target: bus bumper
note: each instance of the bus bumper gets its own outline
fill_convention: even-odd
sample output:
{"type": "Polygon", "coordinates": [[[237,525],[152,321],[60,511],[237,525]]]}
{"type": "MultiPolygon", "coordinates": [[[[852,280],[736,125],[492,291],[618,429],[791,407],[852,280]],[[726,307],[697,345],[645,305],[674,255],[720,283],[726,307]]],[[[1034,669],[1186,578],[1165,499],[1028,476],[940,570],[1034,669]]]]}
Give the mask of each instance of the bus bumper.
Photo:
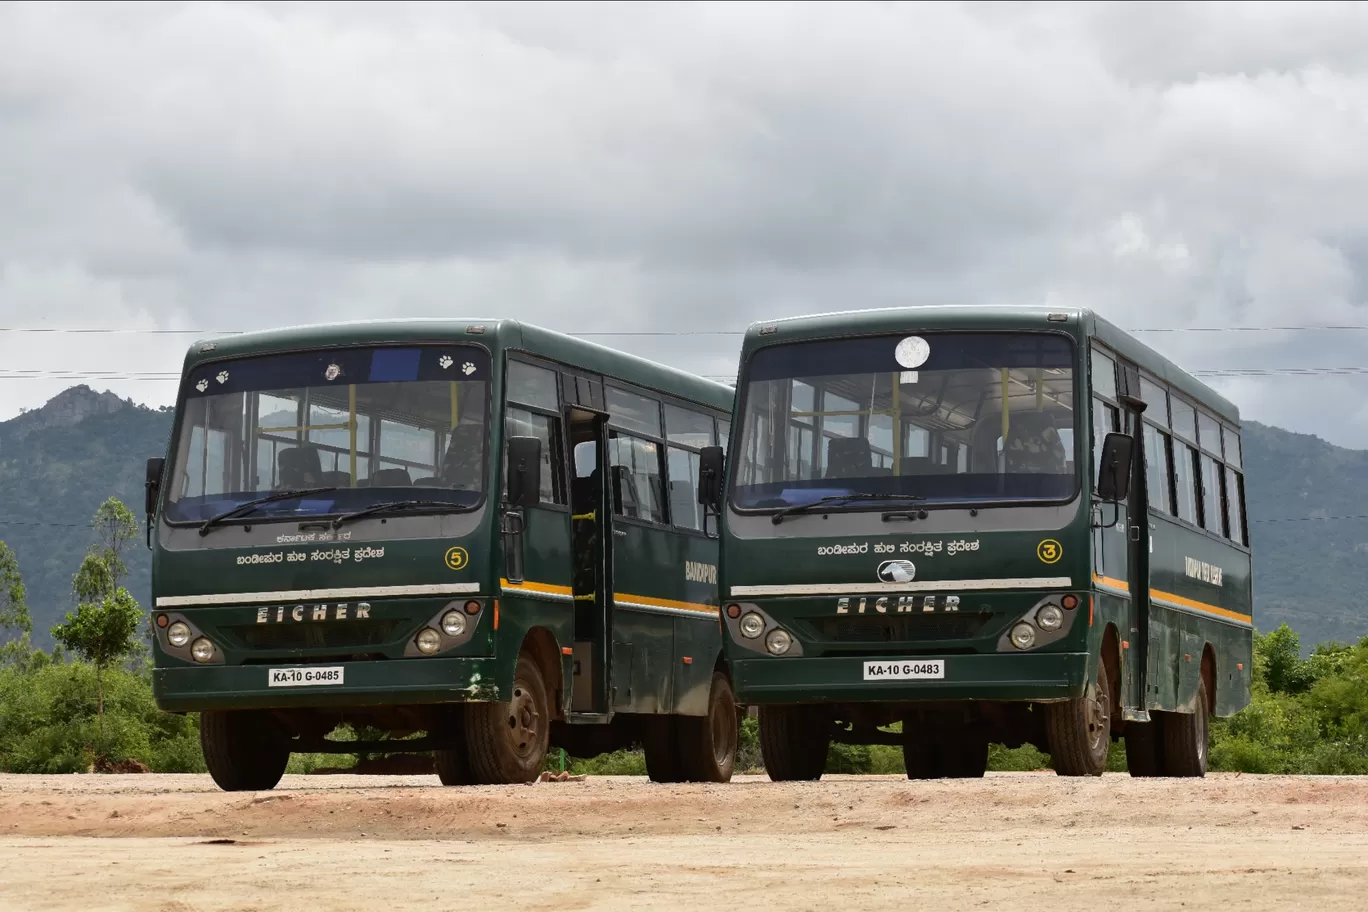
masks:
{"type": "Polygon", "coordinates": [[[190,712],[206,710],[405,705],[499,700],[494,657],[436,657],[332,663],[328,665],[293,666],[287,662],[272,665],[196,666],[157,668],[153,670],[153,691],[159,709],[172,712],[190,712]],[[342,668],[342,683],[334,685],[268,686],[270,668],[342,668]]]}
{"type": "Polygon", "coordinates": [[[793,703],[909,702],[959,700],[1003,701],[1058,701],[1084,695],[1088,654],[1078,653],[998,654],[939,656],[944,665],[943,679],[864,681],[864,662],[901,661],[924,662],[938,657],[905,658],[876,656],[827,658],[815,657],[732,659],[731,664],[737,701],[744,704],[793,703]]]}

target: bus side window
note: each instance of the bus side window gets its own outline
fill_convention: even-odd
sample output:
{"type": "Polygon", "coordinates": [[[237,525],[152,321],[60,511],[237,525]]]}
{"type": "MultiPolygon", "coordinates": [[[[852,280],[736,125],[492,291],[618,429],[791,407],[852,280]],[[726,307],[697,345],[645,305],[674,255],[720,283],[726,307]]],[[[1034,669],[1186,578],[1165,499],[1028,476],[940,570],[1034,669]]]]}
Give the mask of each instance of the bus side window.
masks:
{"type": "MultiPolygon", "coordinates": [[[[566,504],[565,487],[562,476],[560,420],[513,406],[507,406],[505,420],[505,437],[522,436],[534,437],[541,441],[541,478],[540,499],[542,503],[566,504]]],[[[507,496],[508,472],[505,465],[504,480],[504,495],[507,496]]],[[[505,461],[507,451],[505,446],[505,461]]]]}
{"type": "Polygon", "coordinates": [[[1196,471],[1195,469],[1196,453],[1192,447],[1175,439],[1172,445],[1172,461],[1174,485],[1176,500],[1176,514],[1181,520],[1197,525],[1196,471]]]}

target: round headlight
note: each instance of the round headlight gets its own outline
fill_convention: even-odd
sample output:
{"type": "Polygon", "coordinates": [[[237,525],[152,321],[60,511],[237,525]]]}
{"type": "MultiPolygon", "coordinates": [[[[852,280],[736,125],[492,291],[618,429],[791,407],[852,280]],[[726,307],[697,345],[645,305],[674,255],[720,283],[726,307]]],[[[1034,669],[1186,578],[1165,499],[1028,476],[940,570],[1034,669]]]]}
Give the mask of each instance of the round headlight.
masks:
{"type": "Polygon", "coordinates": [[[440,647],[440,637],[436,630],[429,628],[425,628],[417,634],[415,641],[418,649],[425,654],[432,654],[438,651],[440,647]]]}
{"type": "Polygon", "coordinates": [[[209,661],[213,658],[215,650],[212,642],[205,638],[201,637],[194,642],[191,649],[192,656],[198,662],[204,663],[209,661]]]}
{"type": "Polygon", "coordinates": [[[466,626],[465,615],[455,611],[449,611],[443,617],[441,623],[443,632],[449,637],[459,637],[465,632],[466,626]]]}
{"type": "Polygon", "coordinates": [[[171,645],[178,647],[183,647],[189,642],[191,635],[190,627],[183,622],[178,621],[170,625],[167,631],[167,638],[171,645]]]}
{"type": "Polygon", "coordinates": [[[781,629],[775,629],[766,637],[766,646],[769,652],[775,655],[782,655],[788,652],[792,644],[791,636],[785,631],[781,629]]]}
{"type": "Polygon", "coordinates": [[[1023,622],[1016,625],[1012,630],[1010,634],[1010,639],[1013,645],[1020,649],[1028,649],[1034,644],[1036,637],[1035,631],[1031,625],[1023,622]]]}
{"type": "Polygon", "coordinates": [[[1037,611],[1036,621],[1041,629],[1047,631],[1055,631],[1061,627],[1063,620],[1063,614],[1060,608],[1052,604],[1048,604],[1037,611]]]}
{"type": "Polygon", "coordinates": [[[763,631],[765,626],[764,618],[759,614],[754,611],[745,615],[741,620],[739,624],[740,629],[743,636],[753,639],[759,637],[763,631]]]}

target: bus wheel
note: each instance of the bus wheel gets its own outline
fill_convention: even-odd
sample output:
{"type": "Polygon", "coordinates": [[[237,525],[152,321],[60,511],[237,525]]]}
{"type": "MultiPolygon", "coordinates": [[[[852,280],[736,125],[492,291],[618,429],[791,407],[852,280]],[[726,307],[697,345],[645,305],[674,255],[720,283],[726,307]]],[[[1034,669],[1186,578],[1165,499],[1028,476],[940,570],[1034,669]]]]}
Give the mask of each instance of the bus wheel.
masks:
{"type": "Polygon", "coordinates": [[[1110,748],[1111,693],[1105,662],[1098,660],[1096,681],[1090,684],[1082,697],[1059,703],[1047,704],[1048,741],[1054,768],[1059,776],[1099,776],[1104,771],[1110,748]]]}
{"type": "Polygon", "coordinates": [[[225,791],[251,791],[272,789],[278,784],[287,766],[290,754],[286,740],[272,718],[266,713],[247,711],[204,711],[200,718],[200,740],[207,768],[215,783],[225,791]]]}
{"type": "Polygon", "coordinates": [[[733,691],[727,676],[719,672],[713,672],[707,715],[700,717],[681,717],[677,720],[679,737],[680,767],[686,781],[705,782],[728,782],[732,776],[739,737],[739,721],[733,691]]]}
{"type": "Polygon", "coordinates": [[[643,718],[642,743],[648,776],[651,781],[659,783],[670,783],[683,781],[678,732],[678,718],[671,715],[657,715],[643,718]]]}
{"type": "Polygon", "coordinates": [[[1166,713],[1163,725],[1163,756],[1165,771],[1171,777],[1204,777],[1207,770],[1208,754],[1208,692],[1204,676],[1199,678],[1195,712],[1191,713],[1166,713]]]}
{"type": "Polygon", "coordinates": [[[1153,712],[1149,723],[1127,722],[1123,737],[1128,771],[1131,777],[1155,777],[1163,775],[1163,760],[1161,718],[1158,712],[1153,712]]]}
{"type": "Polygon", "coordinates": [[[509,701],[496,701],[468,704],[465,728],[470,769],[474,782],[490,784],[526,783],[535,780],[543,770],[549,746],[550,720],[549,703],[543,677],[534,660],[524,651],[518,657],[509,701]]]}
{"type": "Polygon", "coordinates": [[[760,706],[758,726],[761,753],[766,771],[772,781],[812,781],[820,779],[824,771],[830,742],[830,723],[825,714],[806,706],[760,706]]]}
{"type": "Polygon", "coordinates": [[[903,750],[906,774],[909,779],[964,778],[981,778],[987,770],[989,747],[987,740],[978,738],[958,739],[945,738],[927,739],[911,736],[904,741],[903,750]]]}
{"type": "Polygon", "coordinates": [[[435,770],[443,786],[453,786],[474,784],[467,756],[468,752],[464,735],[464,707],[456,705],[447,721],[444,733],[452,739],[452,747],[434,751],[434,760],[435,770]]]}

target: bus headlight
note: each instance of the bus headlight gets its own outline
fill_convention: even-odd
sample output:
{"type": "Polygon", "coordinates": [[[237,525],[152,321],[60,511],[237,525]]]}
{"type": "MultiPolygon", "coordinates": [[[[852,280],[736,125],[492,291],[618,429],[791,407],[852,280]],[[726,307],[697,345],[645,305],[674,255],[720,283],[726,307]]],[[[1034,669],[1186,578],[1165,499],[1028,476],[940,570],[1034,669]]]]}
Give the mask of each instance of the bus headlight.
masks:
{"type": "Polygon", "coordinates": [[[213,643],[206,638],[202,637],[194,641],[191,650],[192,657],[198,662],[203,663],[209,662],[214,656],[215,649],[213,643]]]}
{"type": "Polygon", "coordinates": [[[770,633],[766,639],[766,647],[771,654],[778,655],[782,655],[788,652],[792,645],[792,638],[787,632],[781,629],[775,629],[770,633]]]}
{"type": "Polygon", "coordinates": [[[1043,631],[1054,631],[1061,628],[1063,621],[1063,614],[1060,608],[1052,604],[1048,604],[1039,609],[1036,616],[1036,622],[1043,631]]]}
{"type": "Polygon", "coordinates": [[[1018,624],[1011,630],[1010,639],[1013,645],[1022,650],[1028,649],[1034,644],[1036,637],[1035,631],[1032,626],[1024,622],[1018,624]]]}
{"type": "Polygon", "coordinates": [[[178,621],[169,626],[167,630],[167,636],[168,642],[173,646],[178,647],[183,647],[190,641],[191,633],[190,629],[186,623],[178,621]]]}
{"type": "Polygon", "coordinates": [[[449,637],[455,638],[460,636],[466,631],[466,621],[465,617],[462,613],[455,611],[449,611],[442,618],[441,623],[443,632],[449,637]]]}
{"type": "Polygon", "coordinates": [[[755,612],[752,612],[745,615],[739,623],[741,633],[747,638],[754,639],[760,636],[765,627],[765,620],[761,615],[755,612]]]}
{"type": "Polygon", "coordinates": [[[437,652],[440,648],[441,643],[439,635],[436,630],[429,627],[420,631],[417,635],[415,639],[416,646],[422,653],[430,655],[437,652]]]}

